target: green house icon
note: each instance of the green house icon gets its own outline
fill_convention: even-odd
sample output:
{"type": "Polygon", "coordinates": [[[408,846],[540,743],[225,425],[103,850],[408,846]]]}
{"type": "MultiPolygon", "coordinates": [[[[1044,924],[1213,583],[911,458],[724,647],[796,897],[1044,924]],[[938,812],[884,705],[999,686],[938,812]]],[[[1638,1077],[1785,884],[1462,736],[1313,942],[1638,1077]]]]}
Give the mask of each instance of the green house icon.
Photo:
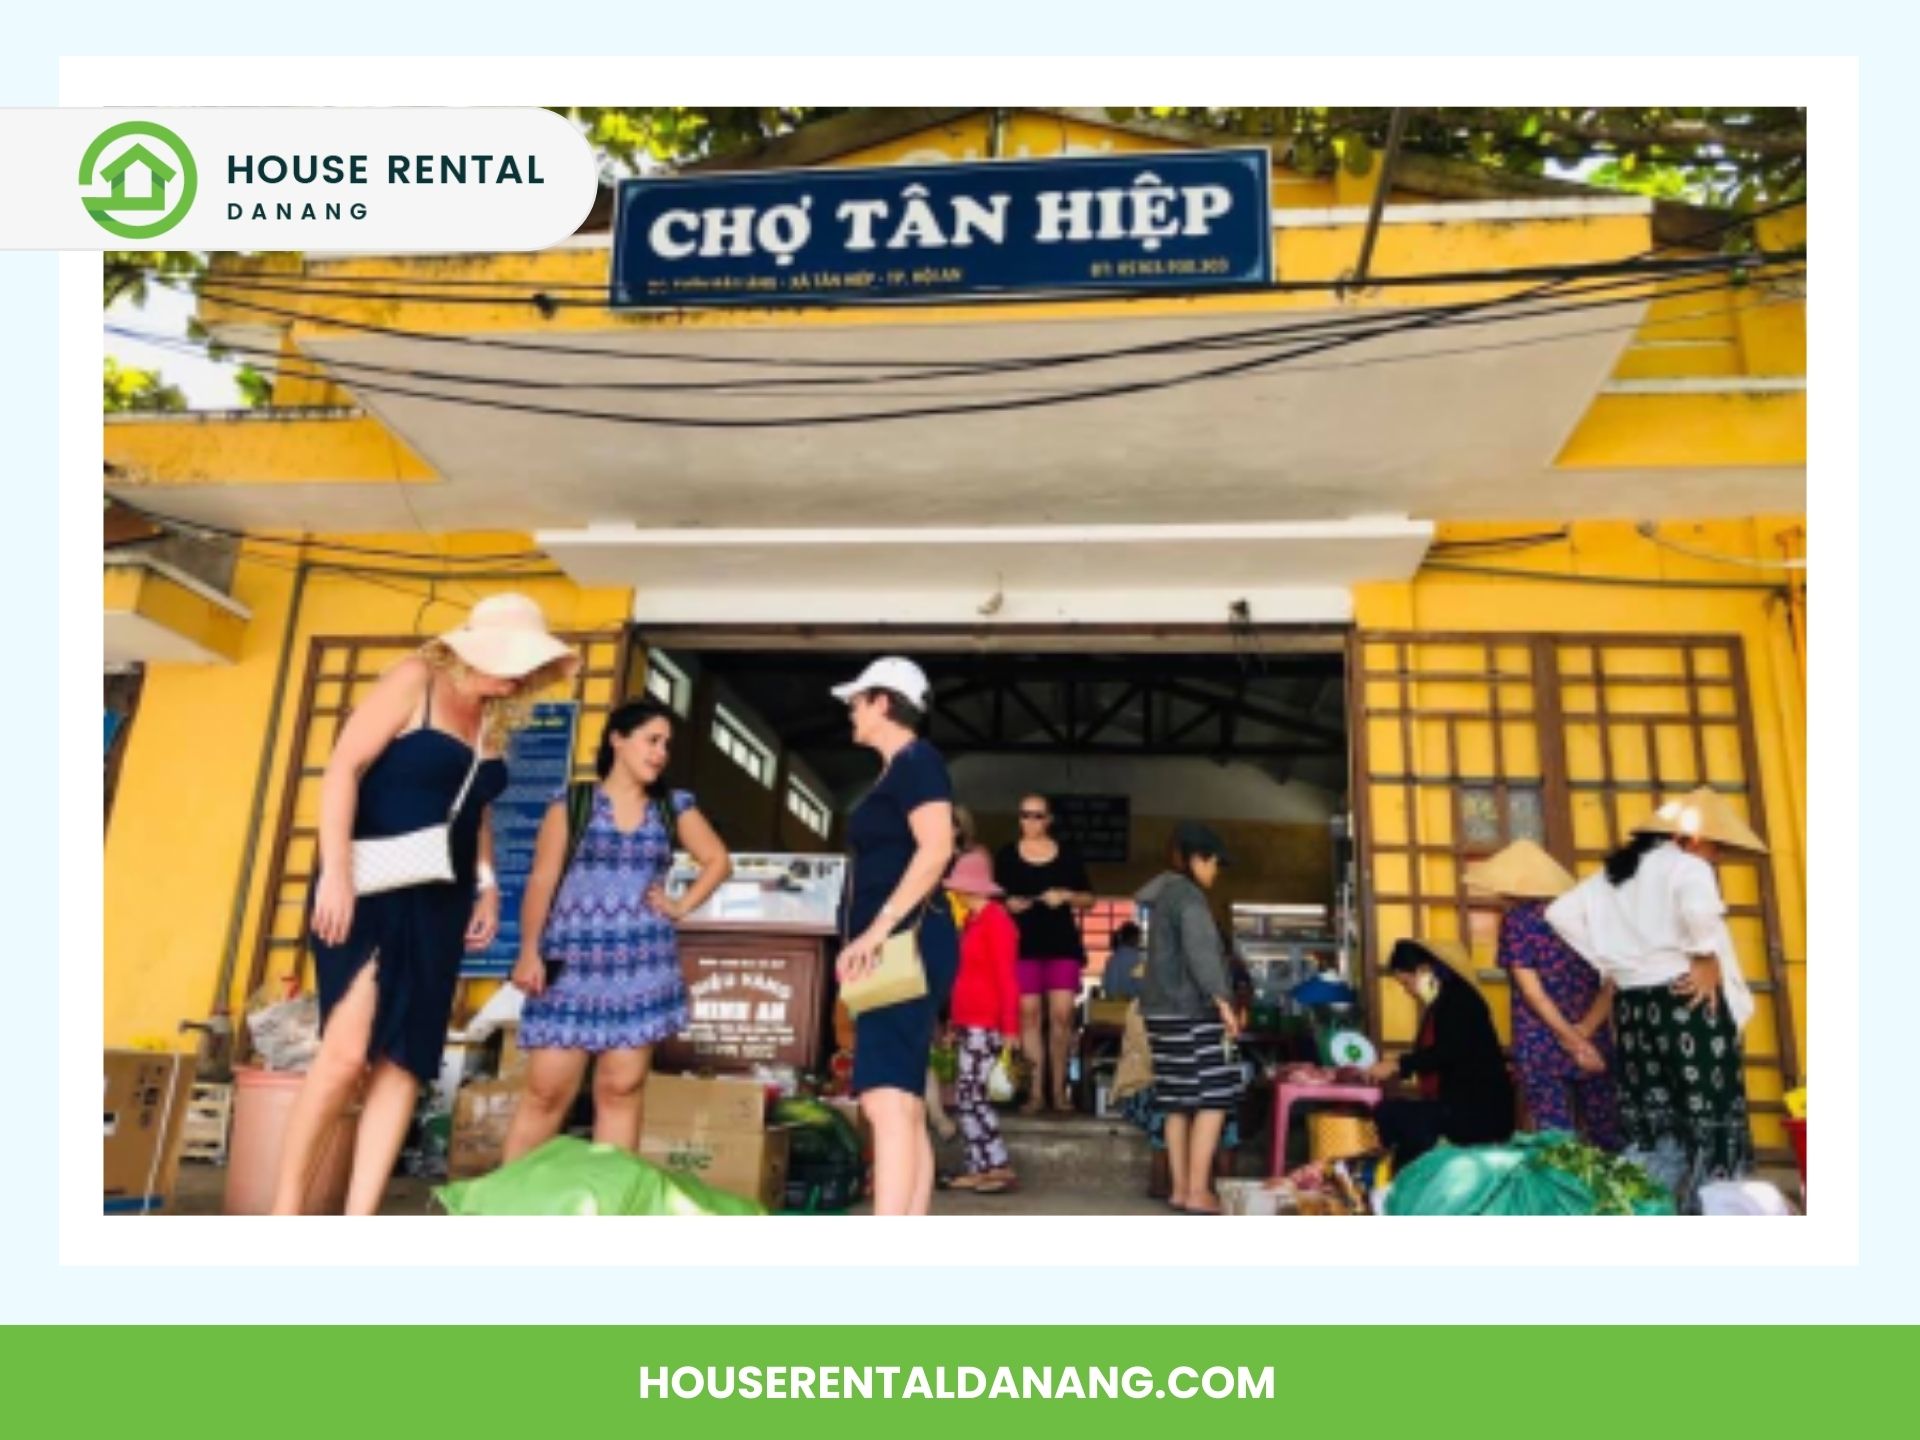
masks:
{"type": "Polygon", "coordinates": [[[99,172],[99,178],[109,183],[110,193],[103,208],[118,212],[143,211],[163,211],[167,208],[166,187],[179,173],[142,144],[136,142],[99,172]],[[127,172],[137,165],[144,167],[148,173],[147,193],[143,196],[126,195],[127,172]]]}
{"type": "Polygon", "coordinates": [[[197,188],[197,170],[192,154],[178,135],[155,122],[135,120],[114,124],[96,136],[81,159],[78,176],[83,207],[100,227],[120,237],[145,240],[170,230],[191,208],[197,188]],[[131,141],[107,163],[99,164],[114,144],[131,141]],[[106,194],[93,193],[102,183],[109,188],[106,194]]]}

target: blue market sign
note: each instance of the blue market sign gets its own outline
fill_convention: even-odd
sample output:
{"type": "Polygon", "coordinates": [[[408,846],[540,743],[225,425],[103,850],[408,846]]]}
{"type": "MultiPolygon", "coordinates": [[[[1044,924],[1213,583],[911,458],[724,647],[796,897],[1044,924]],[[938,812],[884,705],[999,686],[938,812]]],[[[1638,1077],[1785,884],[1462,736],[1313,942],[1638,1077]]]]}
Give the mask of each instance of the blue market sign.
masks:
{"type": "Polygon", "coordinates": [[[616,308],[835,303],[992,293],[1183,290],[1243,287],[1272,282],[1270,153],[1248,148],[945,164],[626,179],[618,184],[612,257],[611,302],[616,308]]]}
{"type": "Polygon", "coordinates": [[[500,891],[500,924],[494,941],[485,951],[465,955],[460,973],[469,977],[506,977],[517,961],[521,942],[520,913],[540,827],[555,796],[563,793],[571,778],[580,707],[576,701],[536,702],[527,724],[511,733],[507,749],[508,788],[491,806],[495,865],[500,891]]]}

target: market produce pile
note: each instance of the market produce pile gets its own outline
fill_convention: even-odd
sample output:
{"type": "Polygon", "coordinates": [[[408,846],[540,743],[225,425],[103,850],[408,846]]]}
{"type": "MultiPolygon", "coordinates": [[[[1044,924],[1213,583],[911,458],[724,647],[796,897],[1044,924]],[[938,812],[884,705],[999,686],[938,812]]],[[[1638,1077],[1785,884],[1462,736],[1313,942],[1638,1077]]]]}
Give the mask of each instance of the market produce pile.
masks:
{"type": "Polygon", "coordinates": [[[865,1187],[866,1162],[859,1134],[844,1113],[816,1098],[788,1097],[773,1104],[768,1123],[789,1129],[790,1147],[784,1207],[790,1211],[813,1213],[846,1208],[860,1199],[865,1187]]]}
{"type": "Polygon", "coordinates": [[[1400,1172],[1387,1194],[1385,1208],[1388,1215],[1669,1215],[1676,1212],[1672,1195],[1637,1165],[1592,1147],[1563,1131],[1518,1135],[1505,1144],[1467,1147],[1439,1146],[1400,1172]]]}
{"type": "Polygon", "coordinates": [[[716,1189],[686,1175],[658,1167],[617,1146],[561,1136],[488,1175],[443,1186],[433,1193],[444,1209],[454,1216],[669,1215],[757,1215],[766,1213],[760,1205],[716,1189]]]}

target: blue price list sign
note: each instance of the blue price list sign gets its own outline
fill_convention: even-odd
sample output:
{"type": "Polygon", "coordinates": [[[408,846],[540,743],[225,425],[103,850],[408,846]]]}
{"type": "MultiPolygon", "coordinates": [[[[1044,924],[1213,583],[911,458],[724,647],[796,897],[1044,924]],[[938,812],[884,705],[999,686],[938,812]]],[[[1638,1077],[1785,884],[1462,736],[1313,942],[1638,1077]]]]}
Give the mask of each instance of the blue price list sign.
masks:
{"type": "Polygon", "coordinates": [[[539,831],[549,805],[571,778],[579,709],[577,702],[543,702],[535,706],[530,722],[512,735],[507,754],[509,785],[491,809],[495,859],[501,893],[500,927],[492,947],[466,957],[462,974],[475,977],[503,977],[510,973],[520,949],[520,909],[539,831]]]}

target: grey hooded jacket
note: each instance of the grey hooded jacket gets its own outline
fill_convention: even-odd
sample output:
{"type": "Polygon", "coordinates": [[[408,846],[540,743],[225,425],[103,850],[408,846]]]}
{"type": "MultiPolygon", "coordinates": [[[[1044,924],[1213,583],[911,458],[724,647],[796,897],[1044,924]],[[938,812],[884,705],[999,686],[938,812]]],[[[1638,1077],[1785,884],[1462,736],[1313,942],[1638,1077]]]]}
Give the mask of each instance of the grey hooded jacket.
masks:
{"type": "Polygon", "coordinates": [[[1140,1006],[1144,1015],[1199,1018],[1214,1015],[1217,1001],[1231,1001],[1232,989],[1218,930],[1202,887],[1182,874],[1166,871],[1138,891],[1136,901],[1149,908],[1149,942],[1140,1006]]]}

